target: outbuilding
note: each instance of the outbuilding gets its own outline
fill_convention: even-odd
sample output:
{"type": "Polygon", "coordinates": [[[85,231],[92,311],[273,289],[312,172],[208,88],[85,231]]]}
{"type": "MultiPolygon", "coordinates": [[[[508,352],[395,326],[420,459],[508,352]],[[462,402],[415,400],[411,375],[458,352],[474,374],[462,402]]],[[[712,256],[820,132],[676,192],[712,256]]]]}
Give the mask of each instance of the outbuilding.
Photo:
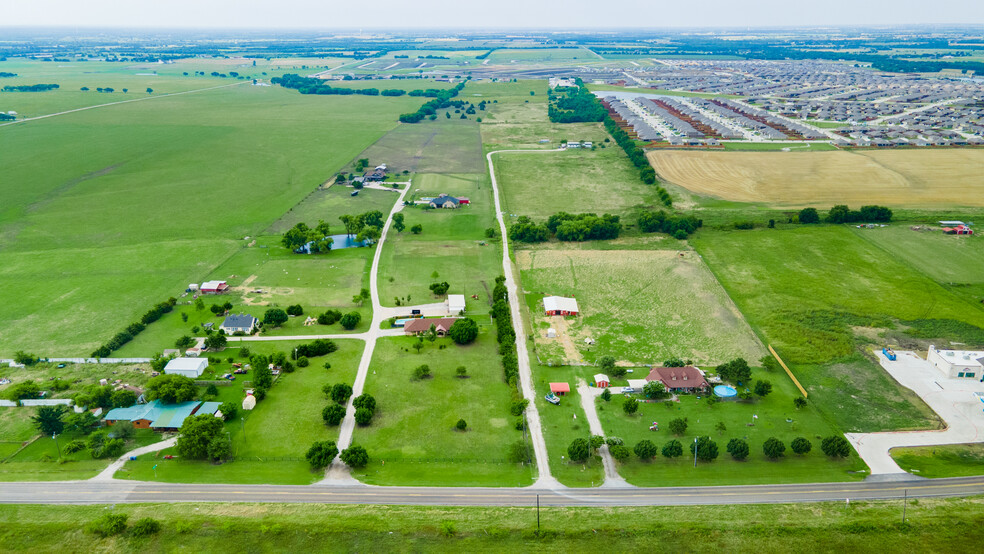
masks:
{"type": "Polygon", "coordinates": [[[604,374],[598,374],[594,375],[595,386],[601,388],[605,388],[609,387],[610,383],[608,376],[604,374]]]}
{"type": "Polygon", "coordinates": [[[551,393],[552,393],[558,396],[564,396],[570,392],[570,385],[565,382],[551,382],[549,385],[551,393]]]}
{"type": "Polygon", "coordinates": [[[448,308],[448,313],[452,315],[457,315],[462,313],[466,310],[465,296],[460,294],[452,294],[448,296],[447,302],[448,308]]]}
{"type": "Polygon", "coordinates": [[[937,350],[934,345],[930,345],[926,360],[933,364],[946,378],[955,379],[973,379],[984,380],[984,351],[937,350]]]}
{"type": "Polygon", "coordinates": [[[546,296],[543,300],[546,315],[559,315],[566,316],[579,314],[579,308],[576,299],[556,296],[546,296]]]}
{"type": "Polygon", "coordinates": [[[220,294],[226,292],[229,288],[226,281],[211,280],[201,284],[200,290],[204,294],[220,294]]]}
{"type": "Polygon", "coordinates": [[[197,358],[181,357],[170,360],[165,367],[164,374],[171,374],[182,375],[193,379],[201,376],[204,371],[208,366],[208,362],[207,358],[197,358]]]}

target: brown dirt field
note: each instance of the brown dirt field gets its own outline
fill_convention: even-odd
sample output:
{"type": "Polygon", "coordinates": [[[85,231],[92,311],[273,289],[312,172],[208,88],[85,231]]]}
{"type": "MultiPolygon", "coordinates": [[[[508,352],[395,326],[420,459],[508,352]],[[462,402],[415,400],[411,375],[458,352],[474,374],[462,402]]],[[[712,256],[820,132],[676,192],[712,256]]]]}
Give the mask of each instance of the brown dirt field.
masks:
{"type": "Polygon", "coordinates": [[[965,206],[982,207],[984,203],[984,149],[950,149],[916,150],[894,150],[811,152],[735,152],[655,151],[648,154],[651,163],[661,178],[698,194],[736,201],[768,203],[781,206],[798,207],[808,205],[847,204],[853,207],[865,204],[917,207],[965,206]]]}

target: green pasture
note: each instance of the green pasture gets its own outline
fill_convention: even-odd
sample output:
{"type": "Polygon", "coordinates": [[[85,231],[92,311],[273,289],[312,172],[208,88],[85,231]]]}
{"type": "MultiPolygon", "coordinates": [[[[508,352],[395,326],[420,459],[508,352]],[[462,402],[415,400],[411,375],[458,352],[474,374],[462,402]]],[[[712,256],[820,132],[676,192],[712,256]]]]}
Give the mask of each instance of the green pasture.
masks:
{"type": "Polygon", "coordinates": [[[901,468],[921,477],[932,478],[970,476],[981,475],[984,471],[984,444],[975,443],[973,444],[943,445],[922,447],[896,448],[890,451],[891,456],[901,468]]]}
{"type": "Polygon", "coordinates": [[[184,284],[202,280],[239,248],[238,239],[265,229],[382,134],[396,126],[396,117],[419,106],[419,99],[344,96],[314,97],[275,87],[242,86],[97,109],[0,128],[0,146],[8,173],[0,189],[5,201],[0,208],[0,276],[11,300],[0,307],[0,330],[6,355],[21,347],[47,355],[84,355],[184,284]]]}
{"type": "Polygon", "coordinates": [[[339,218],[343,215],[356,215],[376,210],[387,215],[397,201],[400,188],[393,188],[392,192],[374,189],[364,188],[355,196],[351,196],[355,189],[347,186],[335,184],[327,188],[319,188],[313,191],[265,230],[263,234],[280,235],[301,221],[311,227],[316,226],[320,221],[324,221],[330,225],[333,233],[345,233],[344,226],[339,218]]]}
{"type": "Polygon", "coordinates": [[[977,236],[967,236],[945,235],[939,230],[912,231],[907,225],[893,225],[884,228],[866,229],[851,229],[855,234],[882,249],[888,255],[910,266],[934,280],[944,285],[978,285],[984,283],[984,240],[977,236]]]}
{"type": "Polygon", "coordinates": [[[309,551],[329,549],[352,551],[371,548],[384,551],[602,551],[614,549],[645,550],[653,546],[680,551],[810,551],[818,549],[865,552],[971,552],[980,544],[979,515],[984,508],[984,499],[977,497],[908,500],[905,525],[900,524],[902,507],[900,500],[752,505],[574,508],[534,507],[442,507],[250,503],[171,503],[76,506],[0,505],[0,519],[6,551],[29,552],[58,550],[68,543],[82,550],[109,550],[120,551],[192,549],[211,552],[229,551],[242,542],[262,551],[309,551]],[[105,539],[84,531],[86,526],[109,512],[127,515],[129,525],[145,517],[162,521],[162,531],[146,538],[127,533],[105,539]],[[541,533],[536,534],[538,515],[541,533]]]}
{"type": "MultiPolygon", "coordinates": [[[[61,451],[69,442],[76,439],[84,440],[85,436],[77,433],[65,432],[54,439],[49,436],[40,437],[15,453],[10,452],[7,459],[0,463],[0,481],[53,481],[87,479],[95,476],[112,462],[114,458],[93,459],[90,453],[86,450],[71,454],[61,451]]],[[[160,435],[154,431],[137,429],[132,438],[127,440],[126,451],[160,441],[160,435]]],[[[34,413],[36,408],[3,408],[3,410],[25,410],[34,413]]]]}
{"type": "Polygon", "coordinates": [[[867,475],[867,469],[856,453],[843,460],[830,459],[820,451],[821,438],[841,434],[810,404],[801,409],[794,408],[793,399],[800,395],[795,386],[782,371],[773,373],[759,370],[753,372],[752,380],[766,379],[772,383],[774,392],[753,402],[727,401],[708,405],[705,398],[698,399],[696,395],[678,395],[679,402],[641,403],[636,414],[626,415],[622,407],[623,395],[613,395],[611,400],[596,399],[596,405],[606,436],[621,438],[630,449],[643,439],[650,440],[660,448],[674,438],[683,444],[684,455],[673,460],[658,456],[651,461],[642,461],[634,454],[619,465],[619,473],[634,485],[645,486],[730,485],[861,480],[867,475]],[[695,437],[709,435],[718,445],[719,457],[711,462],[694,464],[689,448],[695,437]],[[769,437],[776,437],[787,445],[785,456],[776,461],[769,460],[763,453],[762,445],[769,437]],[[745,439],[749,446],[749,457],[744,461],[735,461],[725,449],[731,438],[745,439]],[[807,438],[814,446],[809,453],[801,456],[792,452],[790,444],[797,437],[807,438]],[[674,436],[668,429],[669,420],[685,418],[689,426],[683,436],[674,436]],[[658,432],[648,429],[655,420],[659,425],[658,432]],[[726,424],[724,432],[717,429],[718,423],[726,424]]]}
{"type": "Polygon", "coordinates": [[[589,438],[591,434],[587,419],[582,408],[581,398],[577,390],[577,377],[582,376],[591,369],[583,367],[579,368],[565,366],[551,367],[536,363],[535,358],[530,361],[532,366],[537,407],[541,422],[541,427],[547,446],[551,474],[563,484],[572,487],[598,487],[604,482],[604,470],[600,456],[593,455],[585,462],[572,462],[568,459],[567,448],[575,438],[589,438]],[[549,404],[543,397],[550,391],[549,382],[568,382],[572,391],[562,398],[559,405],[549,404]]]}
{"type": "MultiPolygon", "coordinates": [[[[625,216],[636,207],[644,206],[655,207],[660,205],[655,186],[643,185],[638,174],[625,155],[613,142],[604,148],[545,153],[508,153],[497,155],[494,160],[503,203],[503,210],[509,215],[525,215],[544,221],[551,214],[562,211],[573,213],[612,213],[625,216]]],[[[568,136],[569,140],[577,140],[578,136],[568,136]]]]}
{"type": "Polygon", "coordinates": [[[419,353],[410,346],[417,340],[411,337],[382,338],[377,343],[365,389],[377,402],[376,414],[369,426],[356,428],[352,442],[366,447],[372,460],[367,468],[352,473],[366,483],[381,485],[524,486],[531,484],[536,469],[508,461],[509,445],[524,439],[522,432],[515,429],[515,418],[508,412],[513,393],[504,380],[491,325],[483,324],[477,342],[467,346],[456,346],[450,339],[441,338],[433,343],[426,341],[419,353]],[[413,379],[413,369],[425,363],[431,368],[431,378],[420,380],[413,379]],[[454,429],[458,419],[464,419],[469,426],[465,432],[454,429]],[[466,366],[468,377],[463,379],[455,375],[458,366],[466,366]]]}
{"type": "MultiPolygon", "coordinates": [[[[343,382],[352,385],[365,343],[355,340],[336,340],[340,350],[323,357],[312,358],[309,366],[279,376],[265,398],[249,413],[240,410],[239,416],[245,416],[245,422],[238,417],[225,424],[232,441],[235,460],[217,465],[208,462],[176,459],[164,460],[164,455],[177,453],[175,448],[141,456],[135,461],[130,461],[116,474],[116,478],[173,482],[208,483],[218,482],[284,484],[308,484],[321,478],[323,474],[311,470],[303,455],[314,441],[337,439],[339,429],[326,427],[320,414],[327,402],[321,390],[324,384],[343,382]],[[322,366],[325,362],[332,363],[329,371],[322,366]]],[[[249,345],[254,352],[290,351],[297,342],[269,343],[249,345]]],[[[245,384],[234,383],[232,387],[239,389],[245,384]]],[[[242,391],[236,397],[241,401],[242,391]]]]}
{"type": "MultiPolygon", "coordinates": [[[[481,115],[472,116],[467,120],[461,120],[453,112],[450,119],[442,116],[433,121],[426,120],[419,123],[399,125],[380,138],[354,158],[367,158],[373,166],[385,163],[390,173],[400,173],[405,170],[415,173],[479,173],[485,170],[480,132],[473,118],[481,115]]],[[[424,102],[420,98],[400,97],[415,100],[418,106],[424,102]]],[[[477,104],[475,99],[467,99],[477,104]]],[[[415,111],[415,107],[405,111],[415,111]]],[[[467,85],[463,92],[469,90],[467,85]]]]}
{"type": "Polygon", "coordinates": [[[582,360],[593,361],[602,356],[614,356],[617,360],[636,365],[657,363],[676,356],[700,364],[717,364],[738,357],[756,361],[766,352],[734,304],[700,258],[692,251],[651,250],[548,250],[530,249],[518,251],[517,257],[530,310],[536,322],[535,341],[543,362],[562,363],[581,360],[566,359],[563,348],[555,347],[565,336],[569,338],[582,360]],[[577,299],[581,314],[576,317],[542,316],[542,296],[571,296],[577,299]],[[558,329],[558,338],[546,338],[547,328],[558,329]],[[585,344],[588,337],[594,341],[593,345],[585,344]]]}
{"type": "Polygon", "coordinates": [[[894,326],[894,320],[925,319],[950,320],[984,326],[984,310],[954,294],[845,227],[801,227],[794,229],[721,232],[701,232],[692,243],[762,339],[774,345],[814,397],[819,407],[844,430],[863,431],[936,427],[939,421],[917,397],[891,380],[877,365],[862,356],[857,345],[863,342],[878,344],[878,334],[894,326]]]}

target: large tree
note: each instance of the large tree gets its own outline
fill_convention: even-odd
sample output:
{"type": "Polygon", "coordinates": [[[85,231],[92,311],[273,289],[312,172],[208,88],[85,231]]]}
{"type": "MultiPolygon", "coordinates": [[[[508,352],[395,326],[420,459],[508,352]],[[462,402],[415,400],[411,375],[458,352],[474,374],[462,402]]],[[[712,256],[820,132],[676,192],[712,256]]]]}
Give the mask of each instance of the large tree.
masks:
{"type": "Polygon", "coordinates": [[[305,456],[307,460],[314,469],[319,469],[329,466],[339,452],[335,442],[333,441],[319,441],[312,444],[305,456]]]}
{"type": "Polygon", "coordinates": [[[364,447],[358,445],[354,445],[342,451],[340,458],[347,465],[354,468],[360,468],[364,467],[368,464],[370,459],[368,454],[364,447]]]}
{"type": "Polygon", "coordinates": [[[708,436],[699,436],[695,442],[691,443],[690,448],[692,454],[696,454],[697,460],[704,462],[710,462],[717,458],[718,454],[718,448],[717,443],[708,436]]]}
{"type": "Polygon", "coordinates": [[[468,317],[455,321],[449,329],[448,334],[455,343],[460,344],[468,344],[472,342],[477,338],[478,332],[478,327],[476,322],[468,317]]]}
{"type": "Polygon", "coordinates": [[[646,438],[635,445],[634,449],[634,453],[642,460],[648,461],[654,458],[659,453],[657,446],[651,441],[646,438]]]}
{"type": "Polygon", "coordinates": [[[190,459],[220,459],[228,456],[228,452],[223,450],[223,446],[217,443],[228,440],[225,434],[223,420],[211,414],[204,414],[187,418],[181,426],[177,443],[177,450],[182,457],[190,459]]]}
{"type": "Polygon", "coordinates": [[[590,452],[590,446],[586,438],[577,438],[572,441],[567,450],[569,459],[576,462],[582,462],[588,459],[590,452]]]}
{"type": "Polygon", "coordinates": [[[807,439],[803,437],[796,437],[791,443],[791,448],[794,453],[801,455],[808,453],[812,450],[812,443],[807,439]]]}
{"type": "Polygon", "coordinates": [[[749,447],[746,440],[734,438],[729,441],[726,447],[727,452],[736,460],[740,461],[746,459],[749,454],[749,447]]]}
{"type": "Polygon", "coordinates": [[[265,325],[279,326],[285,323],[289,320],[289,316],[284,310],[277,308],[272,308],[265,311],[262,322],[265,325]]]}
{"type": "Polygon", "coordinates": [[[824,438],[821,443],[821,449],[827,456],[834,457],[846,457],[850,455],[851,449],[850,443],[842,436],[836,435],[824,438]]]}
{"type": "Polygon", "coordinates": [[[148,381],[145,394],[146,398],[150,400],[157,399],[165,403],[176,403],[189,401],[195,398],[197,391],[194,380],[186,376],[170,374],[171,375],[161,375],[153,378],[148,381]]]}
{"type": "Polygon", "coordinates": [[[35,426],[42,434],[47,435],[61,434],[64,430],[65,424],[63,419],[67,410],[65,406],[59,405],[54,406],[43,406],[39,407],[37,413],[31,418],[35,426]]]}
{"type": "Polygon", "coordinates": [[[673,439],[665,444],[662,449],[661,452],[663,456],[670,459],[681,456],[683,453],[683,448],[681,443],[679,440],[673,439]]]}
{"type": "Polygon", "coordinates": [[[769,437],[763,444],[763,451],[769,459],[775,460],[783,456],[787,446],[780,440],[774,437],[769,437]]]}
{"type": "Polygon", "coordinates": [[[688,427],[687,420],[682,418],[675,418],[668,423],[668,427],[671,433],[678,436],[682,436],[686,431],[688,427]]]}

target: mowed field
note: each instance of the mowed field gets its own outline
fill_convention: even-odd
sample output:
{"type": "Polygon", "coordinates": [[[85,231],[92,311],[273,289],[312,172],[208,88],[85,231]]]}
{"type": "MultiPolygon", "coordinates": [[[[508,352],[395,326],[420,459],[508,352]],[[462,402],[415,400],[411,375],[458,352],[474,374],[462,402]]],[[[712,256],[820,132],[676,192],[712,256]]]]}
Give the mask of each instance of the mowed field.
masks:
{"type": "Polygon", "coordinates": [[[868,204],[920,207],[984,206],[984,182],[979,178],[984,164],[984,149],[941,149],[937,150],[895,150],[816,152],[728,152],[656,151],[649,153],[650,162],[663,179],[698,194],[736,201],[762,202],[780,206],[791,206],[847,204],[853,206],[868,204]]]}
{"type": "Polygon", "coordinates": [[[899,325],[898,320],[930,319],[984,326],[984,309],[951,291],[890,253],[858,236],[850,227],[827,227],[703,233],[691,241],[750,323],[791,364],[813,399],[844,430],[871,431],[921,427],[936,428],[939,420],[917,397],[891,380],[881,368],[860,355],[859,345],[867,343],[880,348],[879,334],[899,325]]]}
{"type": "Polygon", "coordinates": [[[584,360],[593,361],[601,356],[612,355],[618,360],[636,365],[659,363],[671,357],[689,359],[699,364],[717,364],[738,357],[757,361],[764,353],[764,349],[724,290],[694,251],[654,250],[519,250],[516,255],[536,327],[535,338],[543,362],[559,362],[551,354],[571,360],[559,343],[568,342],[584,360]],[[575,296],[582,312],[578,318],[544,318],[540,298],[545,295],[575,296]],[[546,339],[547,327],[558,327],[558,339],[546,339]],[[585,345],[585,338],[593,338],[594,346],[585,345]]]}
{"type": "Polygon", "coordinates": [[[244,85],[96,109],[0,128],[0,160],[6,173],[0,191],[0,279],[4,284],[4,301],[0,307],[0,354],[8,355],[21,348],[42,355],[85,355],[161,300],[206,277],[244,244],[241,238],[261,232],[385,132],[397,126],[397,116],[420,105],[420,99],[343,96],[314,97],[279,88],[244,85]]]}

